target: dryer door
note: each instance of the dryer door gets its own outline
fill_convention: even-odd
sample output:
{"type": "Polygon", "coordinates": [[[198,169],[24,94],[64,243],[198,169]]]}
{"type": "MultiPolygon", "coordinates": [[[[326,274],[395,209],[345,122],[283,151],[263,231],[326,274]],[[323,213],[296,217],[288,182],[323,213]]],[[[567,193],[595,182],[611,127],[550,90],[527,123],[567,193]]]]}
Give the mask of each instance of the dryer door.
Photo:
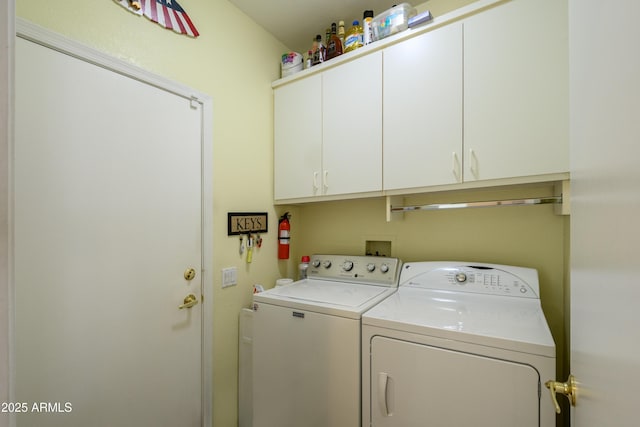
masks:
{"type": "Polygon", "coordinates": [[[477,355],[377,336],[372,339],[371,358],[371,407],[372,427],[452,426],[539,427],[539,374],[532,366],[477,355]]]}

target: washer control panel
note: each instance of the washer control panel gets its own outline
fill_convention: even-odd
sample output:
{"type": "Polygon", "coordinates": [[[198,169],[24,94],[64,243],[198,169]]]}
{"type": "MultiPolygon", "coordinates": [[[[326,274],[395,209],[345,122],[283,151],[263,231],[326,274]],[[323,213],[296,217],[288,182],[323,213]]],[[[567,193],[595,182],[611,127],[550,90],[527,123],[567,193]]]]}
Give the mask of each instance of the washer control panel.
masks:
{"type": "Polygon", "coordinates": [[[333,255],[323,255],[320,254],[311,256],[307,274],[309,278],[344,281],[366,284],[371,284],[397,287],[402,262],[396,258],[369,256],[333,255]]]}
{"type": "Polygon", "coordinates": [[[422,263],[406,263],[403,268],[399,285],[423,288],[498,295],[523,297],[528,298],[539,298],[539,287],[537,273],[535,269],[489,264],[468,264],[440,262],[426,262],[422,263]]]}

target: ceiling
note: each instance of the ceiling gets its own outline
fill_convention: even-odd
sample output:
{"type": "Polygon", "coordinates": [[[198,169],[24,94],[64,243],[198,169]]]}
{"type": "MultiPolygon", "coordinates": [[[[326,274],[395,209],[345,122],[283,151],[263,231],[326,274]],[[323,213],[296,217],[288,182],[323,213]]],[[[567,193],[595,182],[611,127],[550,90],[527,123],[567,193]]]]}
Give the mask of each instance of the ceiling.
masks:
{"type": "Polygon", "coordinates": [[[362,20],[364,10],[373,10],[375,15],[385,11],[394,5],[402,3],[402,1],[384,0],[323,0],[319,1],[263,0],[228,0],[273,35],[291,50],[301,53],[305,53],[311,48],[312,40],[316,34],[321,34],[324,41],[326,29],[334,22],[338,23],[342,19],[345,23],[345,31],[349,29],[353,20],[362,20]]]}

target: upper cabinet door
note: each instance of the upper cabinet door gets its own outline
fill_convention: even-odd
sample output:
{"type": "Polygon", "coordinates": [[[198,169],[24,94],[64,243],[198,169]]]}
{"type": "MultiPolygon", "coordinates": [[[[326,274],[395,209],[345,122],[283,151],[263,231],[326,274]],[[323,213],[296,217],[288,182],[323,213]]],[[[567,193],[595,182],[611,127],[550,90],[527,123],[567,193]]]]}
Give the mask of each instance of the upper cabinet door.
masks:
{"type": "Polygon", "coordinates": [[[384,189],[388,190],[458,183],[462,181],[462,121],[463,107],[462,82],[463,76],[462,23],[455,23],[397,44],[384,50],[384,81],[383,85],[384,99],[383,113],[384,117],[383,135],[384,147],[384,189]]]}
{"type": "Polygon", "coordinates": [[[464,135],[465,158],[464,181],[517,177],[569,172],[568,129],[568,21],[566,0],[513,0],[504,4],[478,14],[464,21],[464,135]]]}
{"type": "Polygon", "coordinates": [[[323,110],[323,194],[328,195],[345,194],[378,191],[382,190],[382,52],[375,52],[323,72],[322,94],[323,110]]]}
{"type": "Polygon", "coordinates": [[[317,74],[290,83],[274,90],[274,198],[277,200],[308,197],[319,195],[321,190],[322,103],[321,76],[317,74]]]}

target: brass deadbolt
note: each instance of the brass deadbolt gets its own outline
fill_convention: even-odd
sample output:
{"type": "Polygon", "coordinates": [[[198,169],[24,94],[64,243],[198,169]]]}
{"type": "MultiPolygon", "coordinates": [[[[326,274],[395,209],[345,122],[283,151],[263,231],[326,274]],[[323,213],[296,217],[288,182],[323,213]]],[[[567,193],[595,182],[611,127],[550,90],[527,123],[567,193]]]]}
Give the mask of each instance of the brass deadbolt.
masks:
{"type": "Polygon", "coordinates": [[[195,278],[196,274],[196,273],[195,269],[191,268],[189,268],[185,270],[184,274],[184,278],[189,281],[195,278]]]}

